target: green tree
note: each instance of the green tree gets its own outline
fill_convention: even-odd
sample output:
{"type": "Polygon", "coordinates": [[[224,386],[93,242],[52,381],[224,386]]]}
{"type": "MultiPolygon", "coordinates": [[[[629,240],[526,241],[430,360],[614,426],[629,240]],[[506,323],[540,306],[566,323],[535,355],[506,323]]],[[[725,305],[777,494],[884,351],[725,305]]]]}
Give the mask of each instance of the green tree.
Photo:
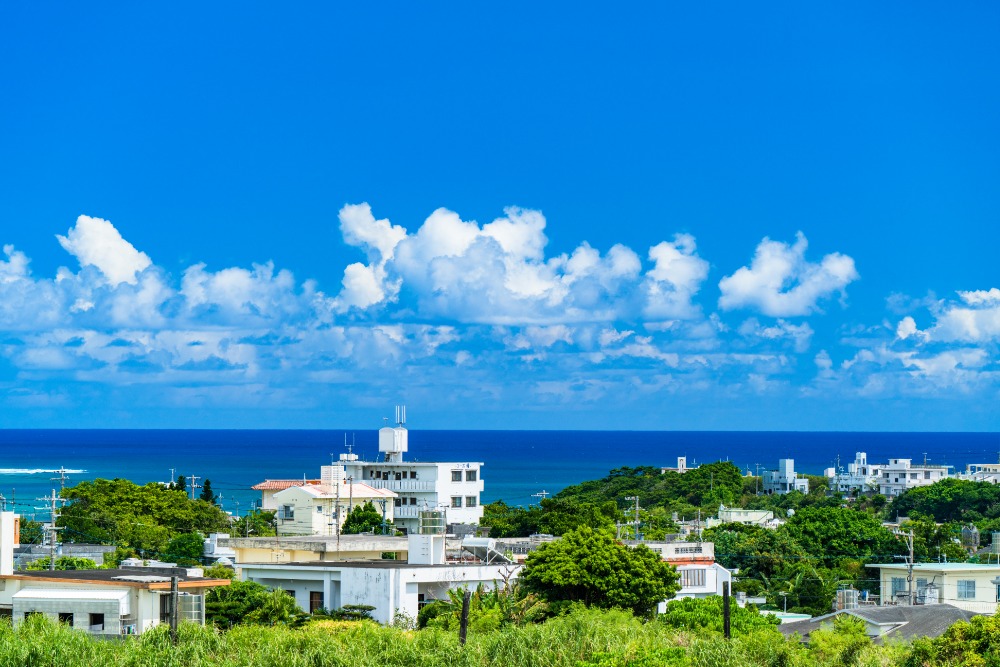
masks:
{"type": "Polygon", "coordinates": [[[256,582],[248,581],[233,581],[229,586],[215,587],[209,590],[205,597],[206,621],[224,629],[246,621],[251,612],[263,606],[268,596],[268,588],[256,582]]]}
{"type": "Polygon", "coordinates": [[[207,578],[234,580],[236,574],[235,570],[231,567],[220,563],[216,563],[204,569],[204,575],[207,578]]]}
{"type": "Polygon", "coordinates": [[[616,541],[609,531],[595,530],[586,525],[564,534],[560,540],[544,544],[529,555],[520,578],[527,592],[536,594],[549,603],[581,602],[589,606],[604,608],[618,607],[631,610],[638,615],[649,615],[658,603],[672,596],[679,588],[677,571],[645,546],[630,548],[616,541]]]}
{"type": "Polygon", "coordinates": [[[200,565],[204,551],[204,536],[196,532],[177,535],[169,541],[163,555],[164,559],[182,565],[200,565]]]}
{"type": "Polygon", "coordinates": [[[356,534],[380,530],[383,520],[381,512],[369,501],[362,505],[356,505],[348,515],[342,528],[342,533],[347,534],[356,534]]]}
{"type": "Polygon", "coordinates": [[[80,483],[63,491],[63,497],[70,501],[62,510],[57,524],[65,528],[63,539],[72,542],[95,542],[115,545],[134,550],[144,557],[157,556],[165,551],[171,538],[183,533],[200,532],[204,534],[215,532],[229,532],[229,518],[220,508],[200,500],[192,500],[184,494],[155,483],[139,486],[126,479],[97,479],[80,483]]]}
{"type": "Polygon", "coordinates": [[[216,504],[217,498],[212,489],[211,483],[210,479],[206,478],[202,487],[202,490],[199,496],[199,499],[210,504],[216,504]]]}
{"type": "Polygon", "coordinates": [[[20,522],[19,535],[20,544],[41,544],[44,539],[44,533],[43,524],[39,522],[30,520],[25,520],[20,522]]]}
{"type": "MultiPolygon", "coordinates": [[[[659,615],[656,620],[669,627],[699,632],[708,631],[723,634],[723,599],[718,595],[702,599],[690,598],[669,601],[665,613],[659,615]]],[[[762,614],[752,605],[742,608],[732,603],[731,608],[731,631],[733,636],[740,636],[759,631],[775,630],[781,622],[772,614],[762,614]]]]}
{"type": "Polygon", "coordinates": [[[284,590],[275,589],[268,592],[264,597],[260,605],[248,612],[245,618],[247,623],[267,625],[299,625],[304,620],[305,614],[297,605],[294,598],[284,590]]]}
{"type": "Polygon", "coordinates": [[[235,536],[246,537],[257,537],[272,536],[276,535],[276,526],[275,511],[254,510],[233,522],[232,527],[232,534],[235,536]]]}
{"type": "MultiPolygon", "coordinates": [[[[94,560],[86,558],[69,556],[61,556],[55,560],[55,570],[90,570],[99,568],[94,560]]],[[[24,569],[32,571],[48,570],[50,566],[50,559],[46,557],[29,563],[24,569]]]]}
{"type": "Polygon", "coordinates": [[[176,490],[186,494],[187,490],[186,476],[180,475],[177,479],[175,484],[172,485],[172,490],[176,490]]]}

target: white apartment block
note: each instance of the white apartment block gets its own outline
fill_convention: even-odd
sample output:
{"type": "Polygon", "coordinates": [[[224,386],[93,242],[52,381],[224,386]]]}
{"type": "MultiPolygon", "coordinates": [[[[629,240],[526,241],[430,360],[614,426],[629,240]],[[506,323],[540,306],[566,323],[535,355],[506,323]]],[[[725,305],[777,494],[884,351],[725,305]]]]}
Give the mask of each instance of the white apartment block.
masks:
{"type": "Polygon", "coordinates": [[[478,524],[482,518],[481,495],[485,487],[481,474],[482,462],[427,462],[405,461],[403,456],[408,450],[408,432],[405,426],[405,408],[397,408],[397,423],[395,427],[386,426],[379,430],[379,451],[383,456],[383,461],[362,461],[353,453],[341,454],[339,463],[344,466],[346,475],[357,482],[396,493],[393,513],[396,526],[411,532],[418,528],[418,512],[426,510],[445,510],[448,524],[478,524]]]}
{"type": "Polygon", "coordinates": [[[799,491],[803,493],[808,493],[809,487],[808,480],[799,477],[794,468],[794,459],[779,459],[777,470],[765,471],[763,475],[763,490],[765,494],[786,494],[793,491],[799,491]]]}
{"type": "Polygon", "coordinates": [[[879,493],[887,497],[894,497],[899,495],[909,488],[930,485],[949,477],[948,466],[928,465],[913,465],[911,459],[890,459],[889,463],[882,466],[878,486],[879,493]]]}
{"type": "Polygon", "coordinates": [[[846,471],[833,467],[825,469],[824,474],[830,481],[829,488],[833,491],[850,495],[858,493],[873,493],[877,491],[885,464],[869,464],[866,452],[856,452],[856,457],[853,463],[847,464],[846,471]]]}

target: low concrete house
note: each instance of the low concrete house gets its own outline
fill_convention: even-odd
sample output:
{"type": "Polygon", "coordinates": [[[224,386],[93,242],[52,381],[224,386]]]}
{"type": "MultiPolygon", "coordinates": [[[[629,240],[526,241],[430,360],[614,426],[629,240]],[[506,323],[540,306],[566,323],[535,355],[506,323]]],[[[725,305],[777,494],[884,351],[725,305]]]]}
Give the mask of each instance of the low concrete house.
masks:
{"type": "Polygon", "coordinates": [[[370,502],[381,512],[386,521],[391,523],[394,518],[394,501],[396,494],[390,490],[375,488],[364,483],[342,480],[334,480],[327,483],[294,486],[275,493],[273,499],[277,506],[276,520],[278,535],[335,535],[343,525],[353,507],[370,502]]]}
{"type": "Polygon", "coordinates": [[[949,604],[938,604],[923,606],[890,606],[886,607],[868,606],[838,611],[803,621],[782,624],[778,629],[787,636],[799,635],[803,641],[808,641],[811,633],[821,629],[829,629],[833,627],[834,619],[841,614],[861,619],[865,624],[865,633],[877,642],[889,639],[908,641],[922,637],[935,638],[944,633],[950,626],[959,621],[967,621],[978,615],[949,604]]]}
{"type": "Polygon", "coordinates": [[[966,611],[991,615],[995,613],[1000,596],[1000,565],[993,565],[970,563],[918,563],[913,566],[912,593],[907,577],[907,565],[903,563],[870,564],[866,567],[880,569],[880,597],[882,604],[911,605],[930,605],[949,604],[966,611]]]}

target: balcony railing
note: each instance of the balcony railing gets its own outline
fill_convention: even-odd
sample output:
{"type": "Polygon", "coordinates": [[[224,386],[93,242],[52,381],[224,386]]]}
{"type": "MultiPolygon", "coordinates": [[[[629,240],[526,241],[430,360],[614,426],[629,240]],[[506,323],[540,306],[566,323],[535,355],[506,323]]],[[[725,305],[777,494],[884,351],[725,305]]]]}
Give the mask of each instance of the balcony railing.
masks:
{"type": "Polygon", "coordinates": [[[383,489],[395,492],[432,492],[436,489],[433,481],[410,480],[357,480],[377,489],[383,489]]]}

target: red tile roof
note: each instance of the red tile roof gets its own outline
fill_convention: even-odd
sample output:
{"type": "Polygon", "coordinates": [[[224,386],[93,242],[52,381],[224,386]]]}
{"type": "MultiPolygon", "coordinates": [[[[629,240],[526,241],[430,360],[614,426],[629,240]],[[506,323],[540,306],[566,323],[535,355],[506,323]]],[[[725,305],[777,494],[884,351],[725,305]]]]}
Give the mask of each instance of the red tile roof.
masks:
{"type": "Polygon", "coordinates": [[[254,490],[263,491],[277,491],[284,490],[291,487],[297,486],[301,486],[305,484],[321,484],[321,479],[313,479],[305,480],[301,479],[287,480],[274,480],[268,479],[263,482],[257,484],[250,488],[254,490]]]}

